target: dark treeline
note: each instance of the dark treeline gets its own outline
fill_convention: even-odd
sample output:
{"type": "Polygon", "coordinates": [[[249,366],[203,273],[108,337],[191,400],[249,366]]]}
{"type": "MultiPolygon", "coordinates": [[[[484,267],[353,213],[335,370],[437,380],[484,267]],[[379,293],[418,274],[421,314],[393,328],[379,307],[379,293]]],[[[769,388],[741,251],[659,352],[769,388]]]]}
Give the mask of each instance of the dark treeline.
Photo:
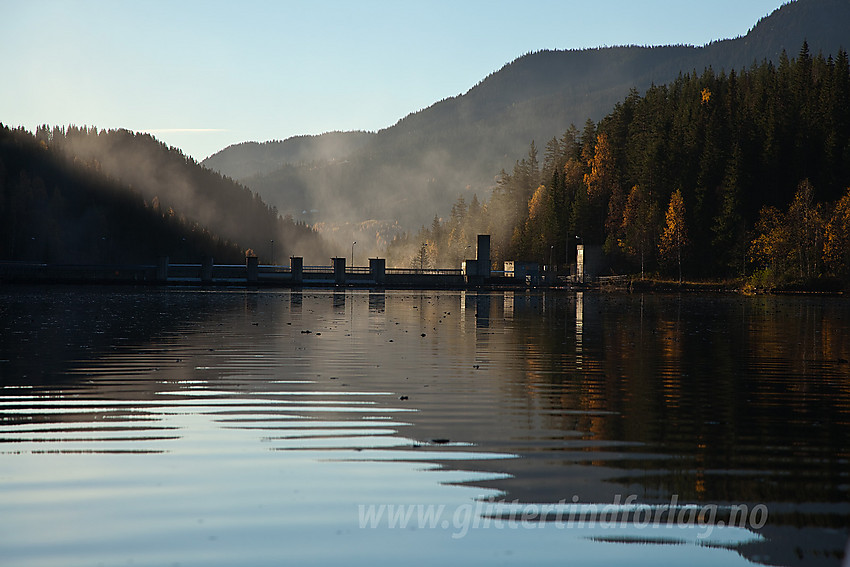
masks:
{"type": "Polygon", "coordinates": [[[198,261],[207,254],[222,262],[242,262],[246,252],[259,254],[261,261],[270,261],[273,248],[278,261],[307,248],[324,250],[315,231],[281,216],[247,188],[202,167],[175,148],[170,148],[147,135],[121,130],[106,131],[83,127],[39,127],[35,134],[0,125],[0,259],[54,262],[153,262],[157,256],[168,255],[175,261],[198,261]]]}
{"type": "MultiPolygon", "coordinates": [[[[850,185],[850,69],[844,49],[834,57],[812,56],[805,42],[796,58],[781,57],[777,66],[767,61],[742,72],[718,73],[711,69],[682,75],[669,85],[653,86],[642,96],[635,90],[596,125],[589,119],[581,131],[574,127],[547,142],[541,153],[533,142],[527,155],[516,163],[512,172],[502,172],[494,192],[473,223],[493,233],[493,250],[497,260],[523,259],[564,266],[578,241],[602,246],[615,272],[684,273],[694,277],[724,277],[756,274],[773,282],[846,274],[844,258],[850,251],[850,234],[839,229],[850,224],[837,218],[849,206],[841,204],[850,185]],[[808,234],[798,234],[804,218],[808,234]]],[[[419,234],[432,248],[440,244],[434,235],[446,230],[441,222],[419,234]]]]}

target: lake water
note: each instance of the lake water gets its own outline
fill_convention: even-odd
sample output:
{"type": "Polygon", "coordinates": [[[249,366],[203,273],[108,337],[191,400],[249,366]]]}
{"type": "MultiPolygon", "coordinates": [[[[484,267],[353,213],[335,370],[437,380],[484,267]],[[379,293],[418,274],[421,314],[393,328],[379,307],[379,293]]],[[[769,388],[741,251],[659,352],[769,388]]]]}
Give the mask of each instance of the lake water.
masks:
{"type": "Polygon", "coordinates": [[[0,563],[11,566],[178,565],[184,566],[335,565],[840,565],[850,525],[850,304],[842,298],[570,293],[509,293],[360,291],[213,291],[87,287],[4,288],[0,294],[0,563]]]}

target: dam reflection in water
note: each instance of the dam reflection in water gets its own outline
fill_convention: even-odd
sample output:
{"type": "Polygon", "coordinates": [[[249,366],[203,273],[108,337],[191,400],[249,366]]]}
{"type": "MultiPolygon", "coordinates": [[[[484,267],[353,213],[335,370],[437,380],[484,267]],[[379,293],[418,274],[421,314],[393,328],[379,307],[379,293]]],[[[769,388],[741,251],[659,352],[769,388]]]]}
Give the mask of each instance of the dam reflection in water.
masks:
{"type": "Polygon", "coordinates": [[[0,548],[14,565],[150,564],[227,565],[376,563],[549,564],[600,562],[607,564],[839,564],[848,525],[848,440],[850,405],[850,308],[838,299],[511,293],[341,291],[202,291],[75,288],[0,289],[0,548]],[[704,521],[688,527],[643,524],[647,514],[662,514],[669,505],[682,518],[704,521]],[[728,527],[729,510],[746,505],[748,525],[728,527]],[[769,512],[765,518],[751,514],[761,504],[769,512]]]}

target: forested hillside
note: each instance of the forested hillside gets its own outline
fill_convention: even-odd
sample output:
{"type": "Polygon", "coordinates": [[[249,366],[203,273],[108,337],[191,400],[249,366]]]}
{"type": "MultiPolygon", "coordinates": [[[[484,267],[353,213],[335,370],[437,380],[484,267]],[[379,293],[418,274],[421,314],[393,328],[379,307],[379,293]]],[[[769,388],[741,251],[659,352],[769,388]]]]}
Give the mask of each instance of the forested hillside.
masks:
{"type": "Polygon", "coordinates": [[[147,135],[135,134],[124,130],[98,131],[94,128],[39,128],[35,134],[0,126],[0,259],[54,262],[152,262],[160,255],[168,255],[177,261],[199,261],[202,255],[210,255],[220,261],[241,262],[249,248],[269,262],[273,239],[278,260],[294,253],[305,256],[310,250],[326,255],[318,235],[307,227],[283,218],[250,190],[204,168],[174,148],[169,148],[147,135]]]}
{"type": "Polygon", "coordinates": [[[247,179],[253,177],[266,175],[287,166],[307,165],[319,162],[330,162],[341,160],[369,144],[377,134],[369,132],[330,132],[321,135],[311,136],[298,136],[282,140],[263,142],[245,142],[230,146],[203,161],[203,165],[215,171],[221,172],[235,179],[247,179]]]}
{"type": "MultiPolygon", "coordinates": [[[[782,54],[778,65],[766,62],[745,71],[686,73],[668,85],[652,86],[643,96],[634,91],[597,124],[588,121],[581,132],[574,127],[546,144],[541,157],[535,144],[509,173],[503,171],[491,199],[473,215],[454,215],[445,223],[435,222],[414,239],[414,251],[426,250],[432,263],[451,257],[482,227],[494,235],[493,246],[497,259],[526,259],[563,265],[576,241],[603,246],[615,271],[633,273],[651,271],[707,277],[754,274],[769,283],[832,276],[846,277],[850,260],[850,67],[846,50],[833,56],[812,55],[805,42],[794,60],[782,54]]],[[[463,200],[457,200],[455,212],[468,210],[463,200]]]]}
{"type": "Polygon", "coordinates": [[[714,42],[705,46],[630,46],[528,53],[488,76],[463,95],[448,98],[400,120],[397,124],[374,135],[358,148],[339,147],[333,161],[321,157],[280,165],[272,148],[289,142],[230,148],[203,162],[239,179],[283,211],[297,215],[304,211],[317,210],[309,219],[333,222],[387,219],[411,228],[429,224],[434,215],[447,220],[450,205],[458,196],[488,198],[500,168],[508,169],[533,139],[540,146],[573,124],[582,125],[589,118],[598,122],[633,89],[642,95],[650,86],[673,82],[680,73],[699,74],[709,66],[717,73],[739,71],[766,60],[778,65],[782,50],[794,54],[807,38],[812,55],[834,53],[850,44],[850,3],[843,0],[796,0],[759,21],[745,37],[714,42]],[[260,162],[252,176],[247,174],[249,162],[260,162]]]}

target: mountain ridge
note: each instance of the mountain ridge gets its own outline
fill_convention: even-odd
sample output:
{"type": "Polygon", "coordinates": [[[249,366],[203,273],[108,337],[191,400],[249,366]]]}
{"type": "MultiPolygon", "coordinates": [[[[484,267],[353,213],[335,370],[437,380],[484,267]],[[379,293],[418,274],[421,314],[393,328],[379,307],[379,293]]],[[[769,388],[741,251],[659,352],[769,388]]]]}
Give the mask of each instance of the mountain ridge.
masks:
{"type": "MultiPolygon", "coordinates": [[[[509,168],[534,139],[541,148],[547,140],[561,135],[572,123],[580,127],[588,120],[599,120],[633,89],[642,92],[653,84],[669,83],[682,73],[700,72],[706,68],[729,71],[746,68],[765,59],[777,63],[783,51],[793,57],[806,39],[811,52],[830,54],[850,44],[850,4],[839,0],[795,0],[762,17],[744,36],[710,42],[703,46],[618,46],[576,50],[545,50],[523,55],[482,79],[465,93],[450,97],[404,117],[391,126],[362,138],[362,146],[338,145],[332,156],[306,164],[284,163],[276,170],[267,165],[248,175],[234,176],[283,211],[299,216],[303,211],[318,210],[318,215],[304,220],[349,221],[378,218],[397,220],[409,228],[425,224],[435,215],[444,217],[457,195],[487,197],[500,170],[509,168]]],[[[203,164],[213,168],[232,148],[210,156],[203,164]]],[[[231,171],[218,169],[227,176],[231,171]]]]}

